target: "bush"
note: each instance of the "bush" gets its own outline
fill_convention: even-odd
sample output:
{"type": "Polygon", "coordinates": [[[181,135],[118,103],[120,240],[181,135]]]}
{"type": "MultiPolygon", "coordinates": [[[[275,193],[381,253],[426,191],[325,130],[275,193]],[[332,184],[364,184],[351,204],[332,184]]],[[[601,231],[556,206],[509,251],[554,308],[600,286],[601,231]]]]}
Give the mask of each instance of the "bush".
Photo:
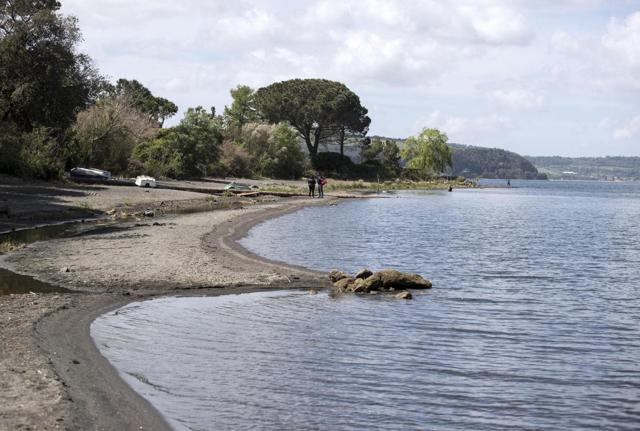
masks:
{"type": "MultiPolygon", "coordinates": [[[[296,134],[289,126],[283,123],[276,125],[270,125],[255,123],[249,123],[242,127],[237,139],[232,145],[236,148],[230,147],[226,151],[236,151],[235,157],[239,156],[238,151],[243,151],[242,156],[248,160],[243,176],[262,176],[285,179],[296,179],[301,177],[307,167],[307,161],[300,148],[296,134]]],[[[233,170],[230,165],[234,159],[230,156],[223,162],[227,168],[233,170]]]]}
{"type": "Polygon", "coordinates": [[[78,114],[74,128],[77,150],[75,156],[76,161],[81,165],[88,167],[96,167],[108,170],[114,173],[123,173],[127,171],[133,150],[143,140],[153,138],[158,130],[155,124],[143,113],[134,108],[134,101],[124,96],[109,96],[102,99],[95,105],[78,114]]]}
{"type": "Polygon", "coordinates": [[[49,180],[61,178],[64,172],[67,150],[64,136],[55,136],[49,128],[36,128],[32,132],[15,135],[10,133],[4,134],[0,137],[0,172],[27,178],[49,180]]]}
{"type": "Polygon", "coordinates": [[[155,139],[141,143],[134,150],[133,154],[134,164],[129,166],[138,167],[141,163],[146,172],[158,176],[163,176],[180,179],[206,176],[218,171],[219,164],[221,136],[218,123],[215,117],[199,107],[194,109],[190,108],[179,125],[168,129],[162,129],[155,139]]]}
{"type": "Polygon", "coordinates": [[[65,165],[65,147],[55,137],[51,136],[50,131],[45,128],[39,128],[30,133],[22,135],[22,147],[20,157],[22,163],[21,172],[21,176],[46,180],[50,180],[60,178],[63,176],[65,165]]]}
{"type": "Polygon", "coordinates": [[[260,163],[262,174],[269,177],[284,179],[299,179],[307,168],[307,161],[299,146],[296,134],[290,127],[282,123],[273,128],[270,134],[267,151],[260,163]]]}
{"type": "Polygon", "coordinates": [[[246,150],[233,142],[225,141],[222,147],[221,158],[221,163],[223,167],[225,176],[242,177],[252,177],[252,172],[251,168],[252,162],[251,158],[246,150]]]}

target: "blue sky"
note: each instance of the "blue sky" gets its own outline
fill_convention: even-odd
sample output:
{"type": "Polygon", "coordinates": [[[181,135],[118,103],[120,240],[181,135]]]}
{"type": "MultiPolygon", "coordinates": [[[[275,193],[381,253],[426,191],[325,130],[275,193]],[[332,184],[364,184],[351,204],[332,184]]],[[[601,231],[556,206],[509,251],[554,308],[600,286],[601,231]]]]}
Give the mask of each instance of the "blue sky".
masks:
{"type": "Polygon", "coordinates": [[[219,112],[230,102],[229,89],[243,83],[256,88],[276,81],[297,77],[320,77],[342,81],[358,94],[372,117],[371,134],[405,138],[425,127],[436,127],[448,134],[451,142],[507,149],[529,155],[601,156],[608,155],[640,156],[640,0],[429,0],[413,1],[389,0],[237,1],[231,2],[196,0],[63,0],[63,13],[77,15],[84,37],[81,49],[93,57],[101,71],[112,78],[138,79],[155,93],[175,101],[183,111],[190,106],[216,106],[219,112]]]}

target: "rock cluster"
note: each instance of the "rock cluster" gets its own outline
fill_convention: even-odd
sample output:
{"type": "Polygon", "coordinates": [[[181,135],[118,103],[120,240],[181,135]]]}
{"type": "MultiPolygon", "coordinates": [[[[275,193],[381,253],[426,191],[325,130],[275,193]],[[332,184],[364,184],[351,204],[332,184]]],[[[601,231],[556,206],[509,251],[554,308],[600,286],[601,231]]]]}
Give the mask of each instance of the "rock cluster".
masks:
{"type": "MultiPolygon", "coordinates": [[[[342,291],[357,293],[384,292],[396,292],[408,289],[428,289],[432,287],[432,283],[418,274],[410,273],[404,273],[396,270],[388,269],[380,271],[374,273],[368,269],[362,269],[353,277],[343,271],[333,270],[329,273],[329,278],[336,288],[342,291]]],[[[400,299],[411,299],[411,294],[408,292],[400,292],[395,296],[400,299]]]]}

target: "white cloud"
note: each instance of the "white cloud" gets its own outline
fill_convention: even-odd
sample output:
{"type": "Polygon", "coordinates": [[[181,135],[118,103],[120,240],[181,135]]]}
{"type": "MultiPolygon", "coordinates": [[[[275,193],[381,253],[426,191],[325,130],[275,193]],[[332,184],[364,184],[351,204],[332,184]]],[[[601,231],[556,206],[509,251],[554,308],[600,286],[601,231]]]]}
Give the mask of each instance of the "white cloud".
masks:
{"type": "Polygon", "coordinates": [[[609,117],[605,117],[600,120],[598,124],[598,127],[602,129],[608,129],[612,127],[612,121],[609,117]]]}
{"type": "Polygon", "coordinates": [[[637,115],[630,120],[625,124],[621,126],[614,129],[613,134],[614,139],[619,140],[625,140],[630,139],[634,137],[638,134],[640,134],[640,115],[637,115]]]}
{"type": "Polygon", "coordinates": [[[615,18],[611,18],[607,31],[602,38],[602,45],[620,57],[622,61],[635,68],[640,68],[640,11],[630,15],[622,20],[615,18]]]}
{"type": "Polygon", "coordinates": [[[584,90],[589,88],[601,91],[640,90],[640,12],[635,12],[621,19],[613,17],[609,21],[607,26],[599,33],[592,34],[575,31],[571,33],[564,31],[556,31],[550,39],[550,52],[552,61],[548,65],[549,72],[559,88],[584,90]]]}
{"type": "Polygon", "coordinates": [[[513,89],[509,90],[497,90],[489,92],[487,96],[491,101],[498,104],[514,110],[525,110],[537,108],[542,106],[544,102],[544,97],[530,90],[524,89],[513,89]]]}
{"type": "Polygon", "coordinates": [[[238,15],[232,13],[219,19],[217,23],[211,30],[211,38],[221,38],[228,42],[239,44],[245,41],[256,41],[278,33],[282,27],[280,21],[272,14],[261,9],[253,8],[238,15]]]}
{"type": "Polygon", "coordinates": [[[469,19],[472,27],[480,39],[487,43],[498,44],[522,44],[530,42],[533,36],[533,32],[526,23],[525,19],[522,15],[511,9],[502,5],[491,5],[489,6],[481,4],[477,6],[464,6],[459,9],[465,17],[469,19]]]}
{"type": "Polygon", "coordinates": [[[491,135],[499,132],[503,133],[505,129],[510,128],[510,118],[495,114],[485,115],[473,117],[453,116],[447,115],[439,111],[434,111],[426,117],[421,119],[416,122],[416,130],[420,130],[425,127],[430,128],[436,128],[447,134],[451,142],[464,143],[469,143],[473,142],[477,135],[491,135]]]}

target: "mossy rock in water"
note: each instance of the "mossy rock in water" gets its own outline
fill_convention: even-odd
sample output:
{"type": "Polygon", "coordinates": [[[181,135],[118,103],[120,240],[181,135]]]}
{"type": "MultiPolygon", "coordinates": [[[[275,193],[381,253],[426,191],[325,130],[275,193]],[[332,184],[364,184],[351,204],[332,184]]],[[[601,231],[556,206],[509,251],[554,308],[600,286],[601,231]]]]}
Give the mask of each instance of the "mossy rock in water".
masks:
{"type": "Polygon", "coordinates": [[[342,271],[337,270],[336,268],[329,273],[329,278],[331,282],[335,283],[340,280],[349,277],[349,275],[342,271]]]}
{"type": "Polygon", "coordinates": [[[365,279],[373,275],[373,272],[370,270],[366,268],[364,268],[360,270],[355,276],[356,279],[365,279]]]}
{"type": "Polygon", "coordinates": [[[374,275],[378,275],[382,282],[383,289],[388,289],[392,288],[399,289],[428,289],[432,287],[432,283],[418,274],[412,273],[405,273],[395,270],[387,269],[375,273],[374,275]]]}
{"type": "Polygon", "coordinates": [[[335,282],[334,281],[334,286],[340,289],[346,290],[350,290],[350,285],[354,283],[355,279],[351,277],[347,276],[348,277],[342,278],[340,279],[335,282]]]}
{"type": "MultiPolygon", "coordinates": [[[[388,269],[373,273],[368,270],[362,270],[356,275],[356,279],[341,271],[335,270],[330,272],[329,277],[336,288],[342,291],[357,293],[367,293],[379,291],[394,292],[397,290],[412,289],[428,289],[432,287],[432,283],[418,274],[412,273],[405,273],[395,270],[388,269]]],[[[408,292],[399,292],[405,297],[408,292]]]]}
{"type": "Polygon", "coordinates": [[[367,292],[380,290],[383,286],[382,279],[378,273],[374,273],[369,276],[363,280],[363,284],[367,292]]]}
{"type": "Polygon", "coordinates": [[[356,278],[353,284],[352,284],[348,287],[355,293],[368,293],[369,291],[366,286],[365,284],[365,280],[361,278],[356,278]]]}

